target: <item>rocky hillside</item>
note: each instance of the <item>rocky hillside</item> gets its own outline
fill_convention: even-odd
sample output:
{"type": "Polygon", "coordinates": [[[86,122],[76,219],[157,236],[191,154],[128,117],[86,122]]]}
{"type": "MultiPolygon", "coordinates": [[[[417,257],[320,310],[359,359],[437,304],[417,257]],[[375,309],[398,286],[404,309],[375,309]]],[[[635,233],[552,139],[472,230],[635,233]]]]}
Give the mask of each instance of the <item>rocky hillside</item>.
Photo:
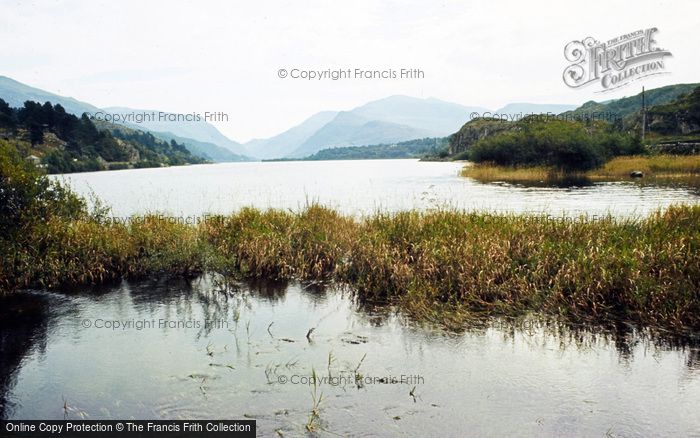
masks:
{"type": "MultiPolygon", "coordinates": [[[[601,102],[590,101],[585,103],[581,106],[574,110],[562,113],[562,116],[570,117],[592,117],[603,118],[611,120],[614,117],[623,120],[632,116],[642,108],[642,92],[635,95],[618,99],[601,102]]],[[[644,93],[645,100],[647,108],[672,102],[680,96],[690,93],[700,84],[696,83],[692,84],[676,84],[648,90],[644,93]]]]}
{"type": "MultiPolygon", "coordinates": [[[[678,84],[645,91],[645,97],[647,108],[647,126],[645,143],[654,147],[659,144],[668,145],[660,149],[670,153],[690,153],[700,149],[700,84],[678,84]]],[[[604,124],[610,125],[609,129],[630,135],[641,134],[642,118],[642,93],[633,96],[605,102],[587,102],[575,110],[562,113],[558,116],[563,120],[585,120],[592,118],[604,124]]],[[[496,119],[480,118],[469,121],[457,132],[449,137],[449,155],[458,158],[468,150],[478,141],[503,131],[517,129],[517,123],[496,119]]]]}
{"type": "Polygon", "coordinates": [[[696,87],[692,92],[681,96],[674,101],[667,104],[652,106],[647,112],[647,127],[650,132],[665,135],[687,135],[700,134],[700,87],[696,87]]]}
{"type": "Polygon", "coordinates": [[[449,155],[453,156],[461,154],[465,152],[476,142],[488,136],[513,128],[514,124],[510,122],[499,119],[491,118],[478,118],[470,121],[462,126],[459,131],[449,136],[448,149],[449,155]]]}

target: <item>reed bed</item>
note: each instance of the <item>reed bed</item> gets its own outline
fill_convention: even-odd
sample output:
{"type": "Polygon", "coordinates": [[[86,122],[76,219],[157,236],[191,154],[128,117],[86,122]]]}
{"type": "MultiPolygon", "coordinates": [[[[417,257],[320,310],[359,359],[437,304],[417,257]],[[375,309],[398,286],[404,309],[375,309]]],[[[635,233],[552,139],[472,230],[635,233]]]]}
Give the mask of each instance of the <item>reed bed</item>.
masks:
{"type": "Polygon", "coordinates": [[[546,181],[557,177],[558,173],[552,169],[542,166],[501,166],[485,163],[476,164],[470,163],[461,170],[461,175],[465,177],[473,178],[479,181],[485,181],[492,182],[501,181],[506,182],[529,181],[546,181]]]}
{"type": "Polygon", "coordinates": [[[637,171],[641,171],[648,177],[700,176],[700,155],[651,155],[645,156],[616,157],[608,162],[602,167],[590,173],[591,178],[624,178],[629,177],[630,172],[637,171]]]}
{"type": "Polygon", "coordinates": [[[630,172],[639,171],[643,172],[645,179],[668,178],[700,178],[700,155],[648,155],[644,156],[623,156],[614,158],[606,163],[602,167],[586,172],[565,173],[553,168],[541,166],[500,166],[488,163],[470,163],[462,169],[461,175],[484,182],[555,182],[576,179],[585,179],[593,181],[603,181],[630,180],[630,172]]]}
{"type": "Polygon", "coordinates": [[[156,216],[149,216],[144,221],[128,225],[105,224],[88,217],[72,220],[56,217],[50,218],[47,222],[36,225],[22,235],[10,240],[0,241],[0,251],[4,255],[0,264],[0,286],[4,291],[27,287],[57,289],[80,285],[98,284],[125,277],[136,278],[151,275],[194,275],[203,272],[204,261],[208,246],[201,239],[198,229],[186,225],[165,223],[156,216]]]}
{"type": "Polygon", "coordinates": [[[204,271],[220,272],[230,277],[293,279],[339,283],[351,286],[361,300],[396,304],[418,317],[460,320],[474,314],[520,314],[533,311],[563,316],[573,320],[622,319],[655,326],[700,329],[700,206],[674,206],[641,219],[589,218],[565,219],[523,215],[497,215],[451,211],[379,213],[357,220],[319,205],[312,205],[298,212],[246,208],[231,216],[221,216],[195,226],[163,222],[156,217],[130,225],[103,224],[88,217],[73,219],[54,218],[35,226],[21,238],[1,243],[0,284],[4,290],[27,287],[57,288],[151,275],[195,275],[204,271]]]}

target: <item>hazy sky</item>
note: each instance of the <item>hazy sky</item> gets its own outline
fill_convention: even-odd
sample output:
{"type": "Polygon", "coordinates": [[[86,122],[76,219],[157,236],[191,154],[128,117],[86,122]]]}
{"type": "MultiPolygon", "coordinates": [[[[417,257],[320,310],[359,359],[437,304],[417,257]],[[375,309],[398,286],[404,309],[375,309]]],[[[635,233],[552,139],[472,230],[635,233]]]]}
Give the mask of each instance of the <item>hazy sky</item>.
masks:
{"type": "Polygon", "coordinates": [[[0,0],[0,73],[39,88],[101,106],[125,106],[183,113],[221,111],[230,114],[229,123],[215,123],[222,132],[238,141],[274,135],[298,123],[317,111],[349,109],[371,100],[397,94],[440,99],[495,109],[509,102],[581,103],[591,99],[604,100],[637,93],[642,85],[653,87],[675,83],[700,81],[700,1],[595,1],[577,2],[495,1],[302,1],[45,1],[25,2],[0,0]],[[599,87],[569,89],[561,79],[567,63],[562,52],[567,42],[591,36],[602,41],[649,26],[659,28],[656,43],[674,54],[665,61],[669,74],[639,82],[612,93],[597,94],[599,87]],[[425,78],[412,80],[384,79],[309,81],[278,77],[279,68],[321,70],[331,68],[356,68],[372,70],[415,68],[424,70],[425,78]]]}

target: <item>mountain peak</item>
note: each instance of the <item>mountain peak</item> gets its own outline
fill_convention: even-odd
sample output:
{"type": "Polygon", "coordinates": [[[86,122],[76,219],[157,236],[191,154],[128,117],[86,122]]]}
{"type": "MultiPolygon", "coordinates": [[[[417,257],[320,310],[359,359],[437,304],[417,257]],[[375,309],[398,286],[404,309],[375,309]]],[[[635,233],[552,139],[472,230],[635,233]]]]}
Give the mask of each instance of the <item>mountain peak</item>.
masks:
{"type": "Polygon", "coordinates": [[[261,158],[301,157],[313,154],[326,147],[356,146],[396,142],[428,137],[443,137],[457,131],[469,117],[470,112],[486,110],[480,107],[468,107],[431,97],[423,98],[401,95],[392,95],[380,99],[374,100],[350,110],[335,112],[324,112],[315,114],[299,125],[279,135],[266,140],[255,140],[246,144],[249,154],[261,158]]]}

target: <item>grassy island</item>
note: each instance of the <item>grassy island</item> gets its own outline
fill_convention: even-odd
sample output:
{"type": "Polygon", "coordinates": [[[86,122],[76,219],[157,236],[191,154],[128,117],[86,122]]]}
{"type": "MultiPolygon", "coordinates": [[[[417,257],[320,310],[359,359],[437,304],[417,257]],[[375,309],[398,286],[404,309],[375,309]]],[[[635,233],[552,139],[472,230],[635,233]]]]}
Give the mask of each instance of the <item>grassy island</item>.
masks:
{"type": "Polygon", "coordinates": [[[614,158],[598,168],[586,171],[576,172],[565,172],[554,167],[542,166],[501,166],[491,163],[473,163],[466,166],[461,172],[462,176],[473,178],[482,182],[493,182],[497,181],[512,182],[558,181],[570,178],[587,179],[591,181],[609,181],[630,180],[630,173],[641,171],[645,180],[670,179],[696,179],[696,185],[700,185],[700,155],[641,155],[639,156],[627,156],[614,158]]]}

